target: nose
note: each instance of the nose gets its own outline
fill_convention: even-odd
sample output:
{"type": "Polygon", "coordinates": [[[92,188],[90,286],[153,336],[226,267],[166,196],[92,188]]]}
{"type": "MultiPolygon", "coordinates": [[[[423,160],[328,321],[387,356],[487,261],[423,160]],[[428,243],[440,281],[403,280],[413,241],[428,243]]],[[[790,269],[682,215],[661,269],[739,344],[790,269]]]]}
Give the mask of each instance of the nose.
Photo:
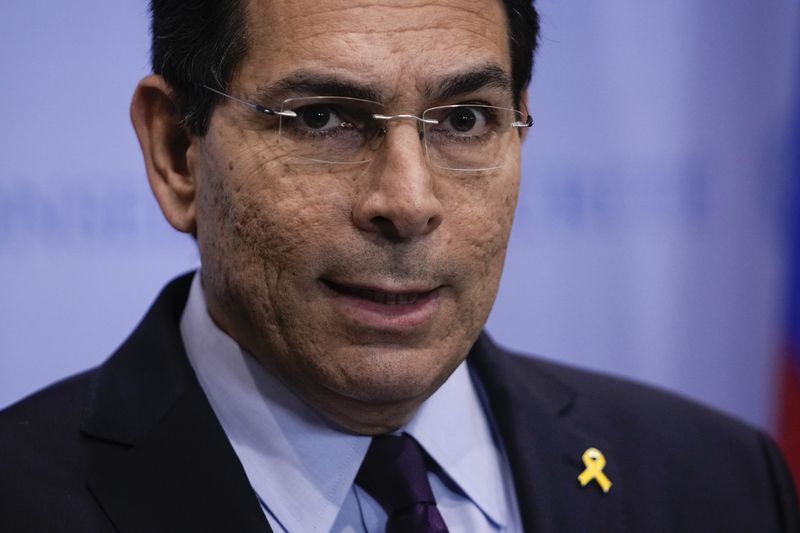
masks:
{"type": "Polygon", "coordinates": [[[443,208],[434,188],[435,183],[426,159],[416,123],[396,123],[387,129],[383,144],[364,179],[366,183],[356,199],[353,209],[353,220],[356,226],[364,231],[377,233],[390,240],[408,240],[431,233],[442,223],[443,208]]]}

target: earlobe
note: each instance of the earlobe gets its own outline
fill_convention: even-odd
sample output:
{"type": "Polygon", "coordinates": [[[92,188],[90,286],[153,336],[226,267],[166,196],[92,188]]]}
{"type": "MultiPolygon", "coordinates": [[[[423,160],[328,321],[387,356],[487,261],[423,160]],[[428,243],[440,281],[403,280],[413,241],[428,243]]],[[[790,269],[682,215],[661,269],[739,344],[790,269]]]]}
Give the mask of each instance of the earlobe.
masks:
{"type": "Polygon", "coordinates": [[[143,155],[149,183],[164,215],[170,224],[181,232],[196,233],[195,201],[196,197],[196,182],[193,165],[189,161],[191,148],[196,139],[181,124],[171,97],[171,88],[161,76],[151,74],[140,81],[133,96],[130,109],[131,119],[138,138],[143,155]]]}

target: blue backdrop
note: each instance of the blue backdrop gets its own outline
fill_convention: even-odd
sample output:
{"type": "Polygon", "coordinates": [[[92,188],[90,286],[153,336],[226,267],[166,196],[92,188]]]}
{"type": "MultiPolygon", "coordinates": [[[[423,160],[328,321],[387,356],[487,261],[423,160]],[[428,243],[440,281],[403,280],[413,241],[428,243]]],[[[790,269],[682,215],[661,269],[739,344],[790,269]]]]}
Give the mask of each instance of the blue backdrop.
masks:
{"type": "MultiPolygon", "coordinates": [[[[544,30],[530,97],[536,122],[525,147],[523,186],[505,274],[489,329],[502,344],[564,361],[637,378],[677,390],[766,427],[771,428],[787,271],[780,222],[787,187],[790,123],[798,103],[800,4],[794,1],[707,0],[570,2],[539,0],[544,30]]],[[[8,0],[0,18],[0,162],[0,407],[60,377],[99,363],[124,339],[167,279],[199,264],[192,241],[168,228],[151,197],[126,109],[136,81],[148,72],[148,20],[145,0],[51,2],[42,0],[8,0]]]]}

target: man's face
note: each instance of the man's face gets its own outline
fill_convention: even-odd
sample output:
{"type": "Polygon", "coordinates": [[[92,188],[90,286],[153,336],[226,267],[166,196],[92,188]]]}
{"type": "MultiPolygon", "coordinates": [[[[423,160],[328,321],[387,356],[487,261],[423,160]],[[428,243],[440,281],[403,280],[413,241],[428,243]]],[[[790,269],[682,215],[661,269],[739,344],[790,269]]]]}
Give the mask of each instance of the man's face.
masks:
{"type": "MultiPolygon", "coordinates": [[[[444,381],[465,356],[483,326],[496,294],[518,192],[520,137],[511,134],[500,170],[464,173],[440,170],[428,164],[415,120],[392,121],[370,164],[342,165],[303,164],[285,155],[274,131],[254,128],[247,108],[225,100],[215,110],[208,133],[190,149],[189,164],[197,181],[196,217],[205,292],[210,311],[217,323],[303,398],[339,425],[361,432],[387,431],[406,421],[416,407],[444,381]]],[[[323,95],[349,87],[370,89],[391,114],[416,114],[435,105],[485,102],[513,107],[511,90],[480,74],[497,67],[510,78],[510,58],[504,9],[498,0],[454,0],[410,4],[404,0],[250,1],[247,12],[249,47],[229,91],[239,97],[275,105],[287,97],[323,95]],[[457,85],[466,76],[486,83],[457,85]],[[275,93],[263,97],[265,86],[275,93]]]]}

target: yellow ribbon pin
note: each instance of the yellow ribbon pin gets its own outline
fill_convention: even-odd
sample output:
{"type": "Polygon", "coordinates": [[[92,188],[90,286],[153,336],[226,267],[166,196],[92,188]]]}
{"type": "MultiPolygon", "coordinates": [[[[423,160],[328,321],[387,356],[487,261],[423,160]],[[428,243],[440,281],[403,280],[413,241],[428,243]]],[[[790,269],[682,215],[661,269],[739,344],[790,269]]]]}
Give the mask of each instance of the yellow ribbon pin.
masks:
{"type": "Polygon", "coordinates": [[[593,480],[596,480],[601,487],[604,493],[608,493],[613,483],[609,479],[603,472],[606,465],[606,460],[603,454],[595,448],[589,448],[583,454],[582,459],[586,468],[578,477],[581,486],[585,486],[593,480]]]}

